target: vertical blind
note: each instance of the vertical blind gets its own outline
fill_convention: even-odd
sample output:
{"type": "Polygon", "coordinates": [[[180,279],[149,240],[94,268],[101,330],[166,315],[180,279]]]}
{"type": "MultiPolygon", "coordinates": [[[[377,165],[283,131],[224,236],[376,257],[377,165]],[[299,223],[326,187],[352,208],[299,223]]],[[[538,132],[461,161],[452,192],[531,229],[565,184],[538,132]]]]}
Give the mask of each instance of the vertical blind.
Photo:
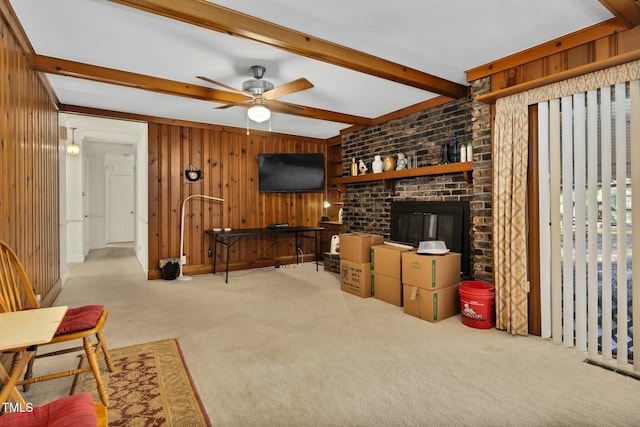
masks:
{"type": "Polygon", "coordinates": [[[633,358],[633,318],[640,318],[640,290],[634,292],[640,279],[640,233],[632,234],[632,226],[640,217],[640,81],[631,81],[558,98],[538,103],[539,131],[540,226],[542,334],[557,343],[609,360],[615,357],[621,366],[635,359],[634,368],[640,370],[640,358],[633,358]]]}

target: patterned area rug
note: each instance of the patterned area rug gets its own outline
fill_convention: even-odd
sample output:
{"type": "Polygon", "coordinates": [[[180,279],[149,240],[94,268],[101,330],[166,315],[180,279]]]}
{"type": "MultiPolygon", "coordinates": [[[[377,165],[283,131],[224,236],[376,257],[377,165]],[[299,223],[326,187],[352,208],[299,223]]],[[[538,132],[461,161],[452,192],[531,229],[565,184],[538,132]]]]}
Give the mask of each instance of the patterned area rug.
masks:
{"type": "MultiPolygon", "coordinates": [[[[123,426],[131,427],[142,426],[211,426],[186,367],[178,344],[175,338],[110,350],[116,368],[116,372],[108,372],[101,354],[99,357],[103,378],[109,394],[110,402],[108,410],[108,419],[110,427],[123,426]]],[[[86,392],[93,392],[94,400],[99,401],[95,381],[90,371],[77,376],[71,390],[71,394],[86,392]]],[[[88,366],[84,356],[79,365],[88,366]]]]}

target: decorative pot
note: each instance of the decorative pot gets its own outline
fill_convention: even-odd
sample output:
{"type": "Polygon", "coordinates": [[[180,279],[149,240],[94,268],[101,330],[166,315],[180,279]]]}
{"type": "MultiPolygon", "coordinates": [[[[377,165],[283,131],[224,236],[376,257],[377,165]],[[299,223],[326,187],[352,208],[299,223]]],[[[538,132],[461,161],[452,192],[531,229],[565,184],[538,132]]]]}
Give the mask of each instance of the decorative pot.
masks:
{"type": "Polygon", "coordinates": [[[372,163],[372,169],[373,173],[379,173],[383,171],[384,167],[384,163],[382,160],[380,155],[375,155],[375,159],[372,163]]]}
{"type": "Polygon", "coordinates": [[[388,156],[384,158],[383,166],[384,164],[383,168],[384,172],[396,170],[395,169],[396,164],[395,157],[391,156],[388,156]]]}
{"type": "Polygon", "coordinates": [[[399,153],[398,156],[396,164],[396,170],[403,170],[408,168],[408,162],[409,164],[408,158],[403,154],[405,153],[399,153]]]}

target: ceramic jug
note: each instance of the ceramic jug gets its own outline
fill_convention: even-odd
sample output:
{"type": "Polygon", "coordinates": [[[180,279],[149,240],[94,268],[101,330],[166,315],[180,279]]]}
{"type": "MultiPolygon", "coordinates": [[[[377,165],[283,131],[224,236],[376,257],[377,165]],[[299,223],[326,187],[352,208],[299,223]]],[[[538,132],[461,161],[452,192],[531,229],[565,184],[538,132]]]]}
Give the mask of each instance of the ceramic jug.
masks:
{"type": "Polygon", "coordinates": [[[372,169],[373,173],[379,173],[383,171],[384,163],[382,160],[380,155],[375,155],[375,159],[372,163],[372,169]]]}

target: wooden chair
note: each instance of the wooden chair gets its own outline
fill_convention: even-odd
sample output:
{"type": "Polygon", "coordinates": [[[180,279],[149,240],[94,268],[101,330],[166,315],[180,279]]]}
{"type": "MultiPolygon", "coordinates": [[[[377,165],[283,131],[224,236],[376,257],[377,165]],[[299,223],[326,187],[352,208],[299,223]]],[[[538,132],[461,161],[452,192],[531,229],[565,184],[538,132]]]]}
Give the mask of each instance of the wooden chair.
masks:
{"type": "MultiPolygon", "coordinates": [[[[108,350],[102,331],[109,312],[101,305],[89,305],[76,308],[69,308],[52,340],[46,345],[82,339],[83,346],[60,350],[35,356],[40,357],[52,356],[84,349],[90,367],[80,368],[32,377],[32,365],[35,358],[31,359],[23,380],[16,384],[26,386],[32,383],[60,378],[85,372],[92,371],[97,385],[97,390],[104,405],[108,406],[109,400],[106,388],[102,380],[98,363],[97,355],[102,351],[108,370],[113,372],[115,368],[108,350]],[[97,341],[94,348],[91,338],[94,334],[97,341]]],[[[0,240],[0,312],[7,312],[39,308],[35,293],[24,268],[15,253],[4,241],[0,240]]],[[[14,358],[20,356],[16,354],[14,358]]]]}
{"type": "Polygon", "coordinates": [[[82,394],[73,395],[62,398],[38,407],[22,408],[18,411],[11,412],[7,411],[5,414],[0,416],[0,427],[28,427],[65,426],[73,427],[77,426],[90,427],[88,426],[106,427],[108,424],[108,414],[105,406],[98,402],[92,401],[91,393],[80,393],[82,394]]]}

